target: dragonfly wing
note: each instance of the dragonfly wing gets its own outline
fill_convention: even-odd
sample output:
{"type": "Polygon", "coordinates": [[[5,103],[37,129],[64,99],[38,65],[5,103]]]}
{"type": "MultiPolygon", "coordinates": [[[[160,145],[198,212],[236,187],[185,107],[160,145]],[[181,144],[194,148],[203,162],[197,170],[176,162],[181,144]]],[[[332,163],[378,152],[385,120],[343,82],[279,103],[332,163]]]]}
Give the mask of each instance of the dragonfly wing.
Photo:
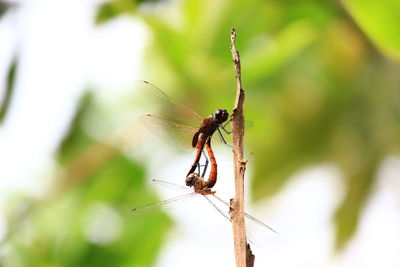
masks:
{"type": "MultiPolygon", "coordinates": [[[[230,222],[232,222],[231,218],[230,217],[229,212],[224,209],[219,208],[208,196],[204,195],[204,196],[213,207],[222,215],[230,222]]],[[[256,239],[252,236],[254,235],[248,231],[247,220],[246,223],[246,235],[248,242],[252,243],[254,245],[258,245],[259,242],[258,242],[252,241],[256,239]]],[[[224,202],[223,202],[221,203],[228,204],[224,202]]]]}
{"type": "Polygon", "coordinates": [[[180,124],[187,125],[195,127],[199,127],[203,119],[200,115],[188,107],[172,99],[164,92],[154,85],[146,81],[138,81],[135,87],[136,87],[145,98],[144,101],[149,104],[148,108],[152,113],[177,122],[180,124]]]}
{"type": "MultiPolygon", "coordinates": [[[[244,211],[244,216],[248,219],[253,221],[268,229],[277,234],[279,233],[276,231],[271,227],[267,225],[261,221],[249,214],[245,212],[244,211]]],[[[212,196],[219,201],[229,208],[230,207],[229,203],[228,203],[216,195],[214,193],[212,196]]]]}
{"type": "Polygon", "coordinates": [[[155,213],[160,212],[165,209],[171,204],[196,195],[196,192],[186,194],[182,195],[159,202],[145,205],[134,208],[131,211],[136,215],[144,213],[155,213]]]}
{"type": "MultiPolygon", "coordinates": [[[[251,215],[245,212],[244,213],[245,220],[246,226],[246,233],[248,241],[254,245],[260,246],[264,246],[265,241],[269,239],[270,235],[266,235],[271,231],[278,234],[274,229],[251,215]]],[[[213,194],[212,196],[226,207],[226,212],[223,210],[222,212],[225,218],[231,221],[229,213],[229,209],[230,205],[225,201],[217,196],[218,195],[213,194]]],[[[212,202],[207,195],[208,202],[212,202]]],[[[221,208],[217,209],[221,214],[221,208]]],[[[214,202],[213,204],[214,208],[216,205],[214,202]]]]}
{"type": "Polygon", "coordinates": [[[217,211],[229,221],[231,222],[231,220],[228,212],[225,210],[219,207],[210,199],[209,195],[203,195],[203,196],[217,211]]]}
{"type": "Polygon", "coordinates": [[[197,132],[198,128],[186,125],[184,125],[157,115],[148,114],[141,117],[141,121],[146,127],[149,131],[159,136],[165,140],[169,140],[171,138],[182,147],[186,149],[192,149],[192,140],[195,133],[197,132]]]}
{"type": "Polygon", "coordinates": [[[181,185],[180,185],[166,181],[162,180],[154,179],[152,179],[152,182],[157,183],[155,184],[159,185],[173,189],[179,190],[182,191],[188,191],[193,192],[193,189],[189,187],[181,185]]]}

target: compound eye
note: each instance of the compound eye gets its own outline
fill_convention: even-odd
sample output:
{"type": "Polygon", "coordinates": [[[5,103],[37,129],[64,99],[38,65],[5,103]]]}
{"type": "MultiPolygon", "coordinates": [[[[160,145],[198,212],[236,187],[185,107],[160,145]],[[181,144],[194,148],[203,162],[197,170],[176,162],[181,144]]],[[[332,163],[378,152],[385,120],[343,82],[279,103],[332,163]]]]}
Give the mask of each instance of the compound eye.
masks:
{"type": "Polygon", "coordinates": [[[190,187],[194,185],[198,178],[198,177],[197,173],[191,173],[191,174],[187,176],[185,181],[186,185],[190,187]]]}
{"type": "Polygon", "coordinates": [[[217,109],[215,113],[217,118],[221,118],[226,117],[228,116],[228,112],[224,109],[217,109]]]}
{"type": "Polygon", "coordinates": [[[227,111],[224,109],[218,109],[214,112],[213,117],[219,124],[220,124],[226,121],[229,115],[227,111]]]}
{"type": "Polygon", "coordinates": [[[217,120],[221,119],[222,115],[222,111],[219,109],[218,108],[215,112],[215,116],[217,120]]]}

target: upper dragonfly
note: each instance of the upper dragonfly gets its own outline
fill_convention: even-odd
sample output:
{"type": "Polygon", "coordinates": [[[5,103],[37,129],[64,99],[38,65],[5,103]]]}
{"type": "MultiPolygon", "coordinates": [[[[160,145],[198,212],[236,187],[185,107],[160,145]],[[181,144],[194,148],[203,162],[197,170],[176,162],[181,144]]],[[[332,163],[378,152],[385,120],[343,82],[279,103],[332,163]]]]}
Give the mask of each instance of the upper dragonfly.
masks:
{"type": "MultiPolygon", "coordinates": [[[[152,84],[146,81],[140,81],[139,86],[152,95],[152,99],[155,100],[159,110],[157,115],[153,114],[146,114],[143,119],[146,126],[151,128],[154,126],[162,126],[164,129],[177,131],[184,135],[191,134],[191,146],[196,149],[196,155],[191,167],[187,173],[185,182],[187,186],[194,186],[196,190],[211,189],[215,184],[217,180],[217,163],[211,145],[211,138],[216,131],[224,143],[226,143],[221,133],[220,129],[229,134],[230,132],[225,129],[226,124],[230,122],[228,119],[229,113],[224,109],[218,109],[208,117],[204,118],[194,111],[186,106],[171,99],[168,95],[152,84]],[[205,146],[211,163],[211,168],[209,176],[207,180],[203,180],[199,183],[200,180],[194,178],[193,174],[198,167],[200,170],[200,159],[205,146]],[[197,125],[193,125],[197,122],[197,125]]],[[[203,177],[208,166],[203,170],[203,177]]],[[[208,160],[206,160],[206,165],[208,164],[208,160]]]]}

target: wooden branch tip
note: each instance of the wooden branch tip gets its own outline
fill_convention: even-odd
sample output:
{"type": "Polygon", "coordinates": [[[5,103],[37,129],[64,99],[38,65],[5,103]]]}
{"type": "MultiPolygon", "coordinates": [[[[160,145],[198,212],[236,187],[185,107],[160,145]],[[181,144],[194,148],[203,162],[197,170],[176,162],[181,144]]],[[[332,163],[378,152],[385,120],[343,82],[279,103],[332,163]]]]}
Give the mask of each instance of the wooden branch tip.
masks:
{"type": "Polygon", "coordinates": [[[230,37],[231,41],[230,48],[234,65],[236,82],[236,96],[232,116],[232,127],[233,160],[235,180],[235,197],[230,202],[230,214],[232,222],[232,227],[234,239],[234,243],[236,264],[237,267],[252,267],[254,263],[255,257],[252,253],[250,247],[247,243],[244,216],[244,178],[247,161],[243,159],[244,120],[244,100],[245,96],[241,80],[241,65],[239,53],[236,49],[235,44],[236,38],[237,36],[235,28],[232,28],[230,37]]]}
{"type": "Polygon", "coordinates": [[[233,44],[235,42],[236,38],[236,29],[233,27],[231,31],[231,44],[233,44]]]}

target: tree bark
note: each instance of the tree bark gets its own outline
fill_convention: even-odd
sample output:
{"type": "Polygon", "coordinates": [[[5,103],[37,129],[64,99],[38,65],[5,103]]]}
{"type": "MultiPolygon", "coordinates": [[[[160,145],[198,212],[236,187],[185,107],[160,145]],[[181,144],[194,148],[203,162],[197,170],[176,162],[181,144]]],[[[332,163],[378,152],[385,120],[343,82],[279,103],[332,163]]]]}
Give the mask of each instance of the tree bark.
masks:
{"type": "Polygon", "coordinates": [[[245,97],[244,90],[242,87],[241,74],[241,66],[239,53],[236,49],[235,44],[236,36],[236,32],[235,28],[232,28],[231,35],[231,51],[236,74],[236,97],[232,115],[232,127],[233,149],[234,177],[235,175],[235,197],[230,202],[230,214],[232,221],[232,225],[234,238],[234,242],[236,265],[238,267],[252,267],[254,264],[255,256],[253,255],[249,245],[247,244],[244,217],[244,178],[247,162],[243,157],[244,122],[244,101],[245,97]]]}

